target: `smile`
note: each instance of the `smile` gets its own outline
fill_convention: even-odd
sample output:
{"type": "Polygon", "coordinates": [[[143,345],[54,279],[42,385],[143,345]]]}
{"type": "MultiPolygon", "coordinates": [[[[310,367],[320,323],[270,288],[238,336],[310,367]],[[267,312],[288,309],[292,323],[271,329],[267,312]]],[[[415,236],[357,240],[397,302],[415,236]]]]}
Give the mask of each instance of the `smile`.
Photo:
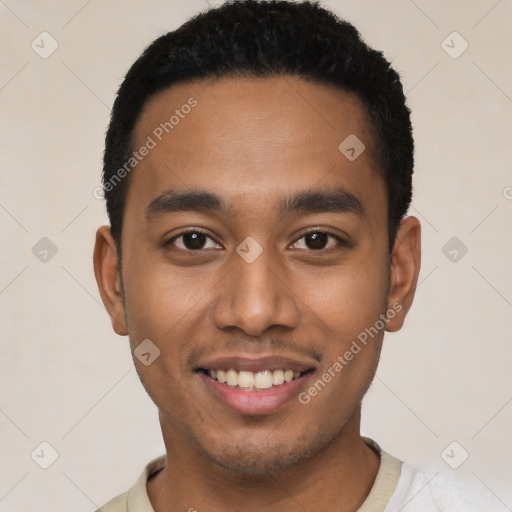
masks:
{"type": "Polygon", "coordinates": [[[264,370],[254,372],[248,371],[238,371],[232,368],[227,370],[202,369],[197,373],[210,393],[214,396],[225,406],[232,411],[243,414],[255,415],[260,414],[269,414],[277,411],[299,394],[305,382],[312,374],[313,370],[301,372],[288,369],[264,370]]]}
{"type": "Polygon", "coordinates": [[[301,372],[290,370],[277,369],[273,371],[269,370],[264,370],[256,372],[248,371],[238,371],[234,369],[230,369],[226,371],[212,369],[207,371],[210,377],[220,383],[240,390],[249,391],[256,391],[263,390],[283,385],[286,382],[290,382],[300,377],[301,372]]]}

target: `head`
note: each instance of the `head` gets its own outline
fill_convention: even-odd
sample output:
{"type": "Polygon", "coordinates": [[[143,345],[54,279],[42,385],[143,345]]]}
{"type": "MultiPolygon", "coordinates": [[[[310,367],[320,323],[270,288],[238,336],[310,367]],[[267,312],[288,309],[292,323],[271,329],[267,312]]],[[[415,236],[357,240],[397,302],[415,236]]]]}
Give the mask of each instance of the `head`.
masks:
{"type": "Polygon", "coordinates": [[[248,1],[230,3],[199,15],[153,42],[131,67],[116,96],[106,140],[103,181],[111,226],[98,229],[94,266],[102,298],[118,334],[129,335],[132,351],[145,346],[146,361],[133,357],[142,382],[159,408],[165,440],[183,441],[215,465],[242,473],[260,474],[284,470],[312,458],[344,432],[358,432],[360,404],[377,368],[384,331],[400,330],[413,298],[419,270],[420,228],[415,217],[404,218],[412,196],[413,144],[410,119],[399,77],[381,53],[366,46],[355,28],[315,3],[260,2],[248,1]],[[301,400],[290,400],[277,409],[235,411],[212,394],[205,372],[229,367],[227,358],[253,358],[280,356],[303,368],[301,400]],[[329,384],[307,392],[327,372],[329,384]]]}

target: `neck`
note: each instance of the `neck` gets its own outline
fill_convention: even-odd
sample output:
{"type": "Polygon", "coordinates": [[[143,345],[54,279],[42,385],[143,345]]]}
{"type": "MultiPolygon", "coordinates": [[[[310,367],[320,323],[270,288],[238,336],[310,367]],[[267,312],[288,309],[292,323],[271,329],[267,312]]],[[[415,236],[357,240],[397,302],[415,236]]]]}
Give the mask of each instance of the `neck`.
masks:
{"type": "Polygon", "coordinates": [[[156,512],[172,510],[191,510],[215,512],[231,509],[247,509],[247,503],[251,504],[251,509],[273,512],[296,512],[297,508],[311,510],[356,512],[369,493],[376,477],[380,464],[378,455],[364,443],[360,435],[360,410],[334,440],[307,462],[278,474],[257,476],[240,474],[220,467],[195,449],[173,429],[171,424],[161,417],[162,428],[167,452],[167,466],[147,482],[148,496],[156,512]]]}

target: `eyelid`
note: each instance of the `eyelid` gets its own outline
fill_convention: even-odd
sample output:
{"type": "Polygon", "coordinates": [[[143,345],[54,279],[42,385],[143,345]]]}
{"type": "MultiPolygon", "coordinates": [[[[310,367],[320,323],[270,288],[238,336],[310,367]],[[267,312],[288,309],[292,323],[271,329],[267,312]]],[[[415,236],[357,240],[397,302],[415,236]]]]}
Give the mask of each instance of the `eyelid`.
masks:
{"type": "MultiPolygon", "coordinates": [[[[299,235],[297,235],[299,238],[308,234],[313,233],[319,232],[333,236],[342,239],[343,235],[338,232],[335,232],[333,229],[325,227],[319,226],[313,226],[315,227],[306,228],[306,230],[304,231],[299,232],[299,235]]],[[[348,238],[349,238],[348,234],[344,233],[344,235],[348,238]]]]}
{"type": "Polygon", "coordinates": [[[295,235],[294,240],[297,240],[304,236],[308,234],[315,233],[323,233],[332,236],[336,238],[341,242],[350,243],[351,237],[349,234],[338,228],[338,229],[320,226],[314,226],[301,231],[295,235]]]}

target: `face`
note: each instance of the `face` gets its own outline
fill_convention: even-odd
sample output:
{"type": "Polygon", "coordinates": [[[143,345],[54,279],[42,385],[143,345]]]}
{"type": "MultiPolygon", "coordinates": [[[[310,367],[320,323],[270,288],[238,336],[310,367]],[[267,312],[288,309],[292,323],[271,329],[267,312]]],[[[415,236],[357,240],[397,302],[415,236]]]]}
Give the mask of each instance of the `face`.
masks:
{"type": "Polygon", "coordinates": [[[358,97],[352,94],[290,76],[268,79],[224,79],[175,85],[148,100],[136,125],[134,148],[151,147],[133,169],[126,201],[122,237],[122,288],[114,245],[107,227],[99,229],[94,262],[100,290],[117,334],[129,334],[131,349],[146,355],[133,358],[143,385],[159,409],[164,437],[179,446],[190,447],[212,464],[241,473],[258,474],[282,471],[312,458],[343,433],[358,436],[360,402],[373,377],[379,357],[384,330],[399,330],[412,298],[419,268],[419,226],[413,217],[403,222],[391,264],[388,245],[386,188],[373,159],[373,141],[358,97]],[[353,134],[366,146],[363,152],[357,140],[340,152],[340,143],[353,134]]]}

